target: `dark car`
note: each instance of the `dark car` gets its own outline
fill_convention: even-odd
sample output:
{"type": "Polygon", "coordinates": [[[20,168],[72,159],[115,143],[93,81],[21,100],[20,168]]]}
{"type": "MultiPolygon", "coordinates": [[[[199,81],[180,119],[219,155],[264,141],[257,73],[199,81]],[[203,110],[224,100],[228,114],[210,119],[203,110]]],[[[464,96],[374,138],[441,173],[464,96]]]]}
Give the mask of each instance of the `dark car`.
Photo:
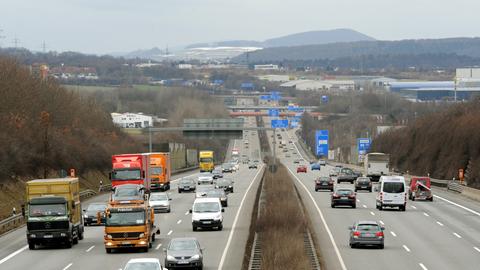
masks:
{"type": "Polygon", "coordinates": [[[84,214],[84,222],[85,226],[87,226],[93,224],[98,224],[97,221],[98,214],[96,213],[100,213],[101,220],[101,224],[105,224],[105,210],[107,207],[107,203],[99,202],[101,203],[93,203],[89,204],[87,208],[83,210],[84,214]]]}
{"type": "Polygon", "coordinates": [[[329,177],[320,177],[315,180],[315,191],[324,190],[329,190],[333,192],[334,188],[334,180],[329,177]]]}
{"type": "Polygon", "coordinates": [[[372,192],[372,183],[369,177],[358,177],[355,182],[355,192],[357,192],[359,190],[367,190],[370,192],[372,192]]]}
{"type": "Polygon", "coordinates": [[[311,164],[311,168],[312,172],[314,170],[319,170],[320,172],[321,168],[320,163],[313,163],[311,164]]]}
{"type": "Polygon", "coordinates": [[[178,193],[185,192],[194,192],[196,189],[196,184],[194,180],[193,179],[185,178],[183,179],[181,179],[178,185],[178,193]]]}
{"type": "Polygon", "coordinates": [[[222,207],[228,207],[228,199],[227,195],[223,189],[213,189],[205,192],[205,196],[203,197],[212,198],[219,198],[221,203],[222,207]]]}
{"type": "Polygon", "coordinates": [[[197,239],[189,237],[190,238],[175,238],[171,240],[166,249],[164,249],[165,253],[165,267],[169,269],[186,268],[203,269],[203,250],[200,245],[197,239]]]}
{"type": "Polygon", "coordinates": [[[212,172],[213,176],[213,179],[223,178],[223,174],[221,169],[214,169],[212,172]]]}
{"type": "Polygon", "coordinates": [[[292,162],[295,164],[299,164],[301,160],[300,159],[296,159],[292,162]]]}
{"type": "Polygon", "coordinates": [[[216,188],[222,189],[226,192],[228,193],[228,192],[232,193],[234,192],[234,188],[233,186],[234,182],[233,180],[228,178],[223,178],[225,179],[218,179],[216,182],[216,188]]]}
{"type": "Polygon", "coordinates": [[[384,247],[384,227],[380,226],[376,221],[360,221],[349,227],[350,233],[349,244],[351,248],[355,248],[361,245],[372,245],[377,246],[381,249],[385,248],[384,247]]]}
{"type": "Polygon", "coordinates": [[[346,206],[351,206],[352,208],[356,208],[356,195],[354,191],[350,189],[337,189],[336,191],[332,193],[331,198],[331,207],[334,208],[339,205],[346,206]]]}
{"type": "Polygon", "coordinates": [[[248,165],[248,168],[251,169],[258,169],[258,164],[254,162],[250,162],[248,165]]]}
{"type": "Polygon", "coordinates": [[[357,177],[351,169],[347,168],[342,168],[339,173],[337,177],[337,183],[346,182],[353,184],[355,180],[357,177]]]}

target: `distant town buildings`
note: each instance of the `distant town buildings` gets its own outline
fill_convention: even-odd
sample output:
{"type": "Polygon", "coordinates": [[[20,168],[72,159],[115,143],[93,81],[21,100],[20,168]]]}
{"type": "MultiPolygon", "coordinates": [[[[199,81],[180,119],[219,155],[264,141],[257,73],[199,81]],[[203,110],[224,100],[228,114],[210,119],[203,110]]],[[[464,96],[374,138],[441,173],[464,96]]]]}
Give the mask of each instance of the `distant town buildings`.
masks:
{"type": "Polygon", "coordinates": [[[279,70],[279,66],[274,64],[266,64],[262,65],[254,65],[254,70],[279,70]]]}
{"type": "Polygon", "coordinates": [[[308,80],[304,79],[302,80],[295,80],[286,82],[280,85],[281,87],[288,88],[293,88],[297,90],[304,91],[318,91],[323,90],[327,91],[331,90],[344,91],[348,91],[355,90],[355,82],[351,80],[308,80]]]}
{"type": "Polygon", "coordinates": [[[122,128],[143,128],[152,127],[153,125],[153,117],[151,116],[145,115],[141,113],[111,113],[111,116],[114,124],[122,128]]]}

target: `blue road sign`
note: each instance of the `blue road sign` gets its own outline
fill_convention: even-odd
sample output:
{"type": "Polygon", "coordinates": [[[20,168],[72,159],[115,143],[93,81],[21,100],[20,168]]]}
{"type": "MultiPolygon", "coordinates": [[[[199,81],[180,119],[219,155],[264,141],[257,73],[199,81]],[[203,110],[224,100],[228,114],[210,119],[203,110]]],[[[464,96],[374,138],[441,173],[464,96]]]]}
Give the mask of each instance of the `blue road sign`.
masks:
{"type": "Polygon", "coordinates": [[[270,96],[268,95],[261,95],[260,98],[262,100],[269,100],[270,98],[270,96]]]}
{"type": "Polygon", "coordinates": [[[272,119],[271,122],[271,127],[274,128],[287,128],[288,126],[288,119],[272,119]]]}
{"type": "Polygon", "coordinates": [[[300,122],[299,119],[295,119],[295,118],[291,120],[290,124],[291,128],[295,128],[298,127],[300,122]]]}
{"type": "Polygon", "coordinates": [[[358,138],[357,141],[357,145],[358,153],[359,155],[363,155],[367,153],[367,152],[370,148],[371,144],[371,142],[370,138],[358,138]]]}
{"type": "Polygon", "coordinates": [[[277,109],[269,109],[268,111],[268,115],[271,117],[278,117],[279,115],[279,110],[277,109]]]}
{"type": "Polygon", "coordinates": [[[320,157],[321,156],[328,156],[328,152],[329,146],[328,142],[329,140],[329,134],[328,130],[317,130],[315,134],[316,142],[316,155],[320,157]]]}

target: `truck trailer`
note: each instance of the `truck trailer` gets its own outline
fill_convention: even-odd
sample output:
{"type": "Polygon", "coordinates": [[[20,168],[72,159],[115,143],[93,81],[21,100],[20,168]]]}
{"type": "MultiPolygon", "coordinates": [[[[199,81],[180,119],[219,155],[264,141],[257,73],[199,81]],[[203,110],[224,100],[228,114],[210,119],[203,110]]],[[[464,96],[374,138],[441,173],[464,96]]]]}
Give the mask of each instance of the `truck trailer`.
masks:
{"type": "Polygon", "coordinates": [[[161,190],[165,191],[170,189],[171,169],[171,164],[170,153],[148,153],[149,157],[149,164],[148,173],[150,177],[150,190],[161,190]]]}
{"type": "Polygon", "coordinates": [[[214,152],[212,151],[200,151],[199,154],[199,162],[200,172],[212,172],[214,169],[214,152]]]}
{"type": "Polygon", "coordinates": [[[79,241],[83,239],[84,227],[81,214],[82,214],[79,192],[80,191],[78,178],[59,178],[55,179],[39,179],[26,182],[26,204],[24,215],[26,219],[27,227],[26,235],[29,249],[34,250],[37,245],[52,244],[61,244],[68,248],[70,248],[79,241]]]}
{"type": "Polygon", "coordinates": [[[389,162],[390,158],[389,154],[379,153],[368,153],[365,157],[364,161],[364,165],[365,173],[368,178],[369,176],[371,180],[377,182],[379,181],[381,176],[383,175],[387,175],[389,172],[389,162]]]}

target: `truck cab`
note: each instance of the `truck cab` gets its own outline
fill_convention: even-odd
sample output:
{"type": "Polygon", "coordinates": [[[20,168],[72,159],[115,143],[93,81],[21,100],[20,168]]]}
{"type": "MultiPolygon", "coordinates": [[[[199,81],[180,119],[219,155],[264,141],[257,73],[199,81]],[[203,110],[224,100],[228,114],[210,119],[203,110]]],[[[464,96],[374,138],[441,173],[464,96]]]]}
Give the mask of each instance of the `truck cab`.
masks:
{"type": "Polygon", "coordinates": [[[149,165],[150,187],[151,190],[161,190],[165,191],[170,189],[171,168],[170,163],[170,153],[149,153],[150,158],[149,159],[149,165]]]}
{"type": "Polygon", "coordinates": [[[57,179],[40,179],[29,181],[26,188],[27,203],[24,215],[26,219],[27,227],[26,235],[29,249],[34,250],[38,245],[53,244],[60,244],[68,248],[70,248],[79,241],[83,239],[84,229],[81,213],[82,213],[79,195],[79,185],[78,178],[61,178],[57,179]]]}
{"type": "Polygon", "coordinates": [[[112,183],[112,187],[125,184],[139,184],[149,188],[149,180],[147,175],[147,163],[148,155],[142,154],[123,154],[119,155],[112,155],[112,171],[110,174],[110,178],[112,183]]]}

